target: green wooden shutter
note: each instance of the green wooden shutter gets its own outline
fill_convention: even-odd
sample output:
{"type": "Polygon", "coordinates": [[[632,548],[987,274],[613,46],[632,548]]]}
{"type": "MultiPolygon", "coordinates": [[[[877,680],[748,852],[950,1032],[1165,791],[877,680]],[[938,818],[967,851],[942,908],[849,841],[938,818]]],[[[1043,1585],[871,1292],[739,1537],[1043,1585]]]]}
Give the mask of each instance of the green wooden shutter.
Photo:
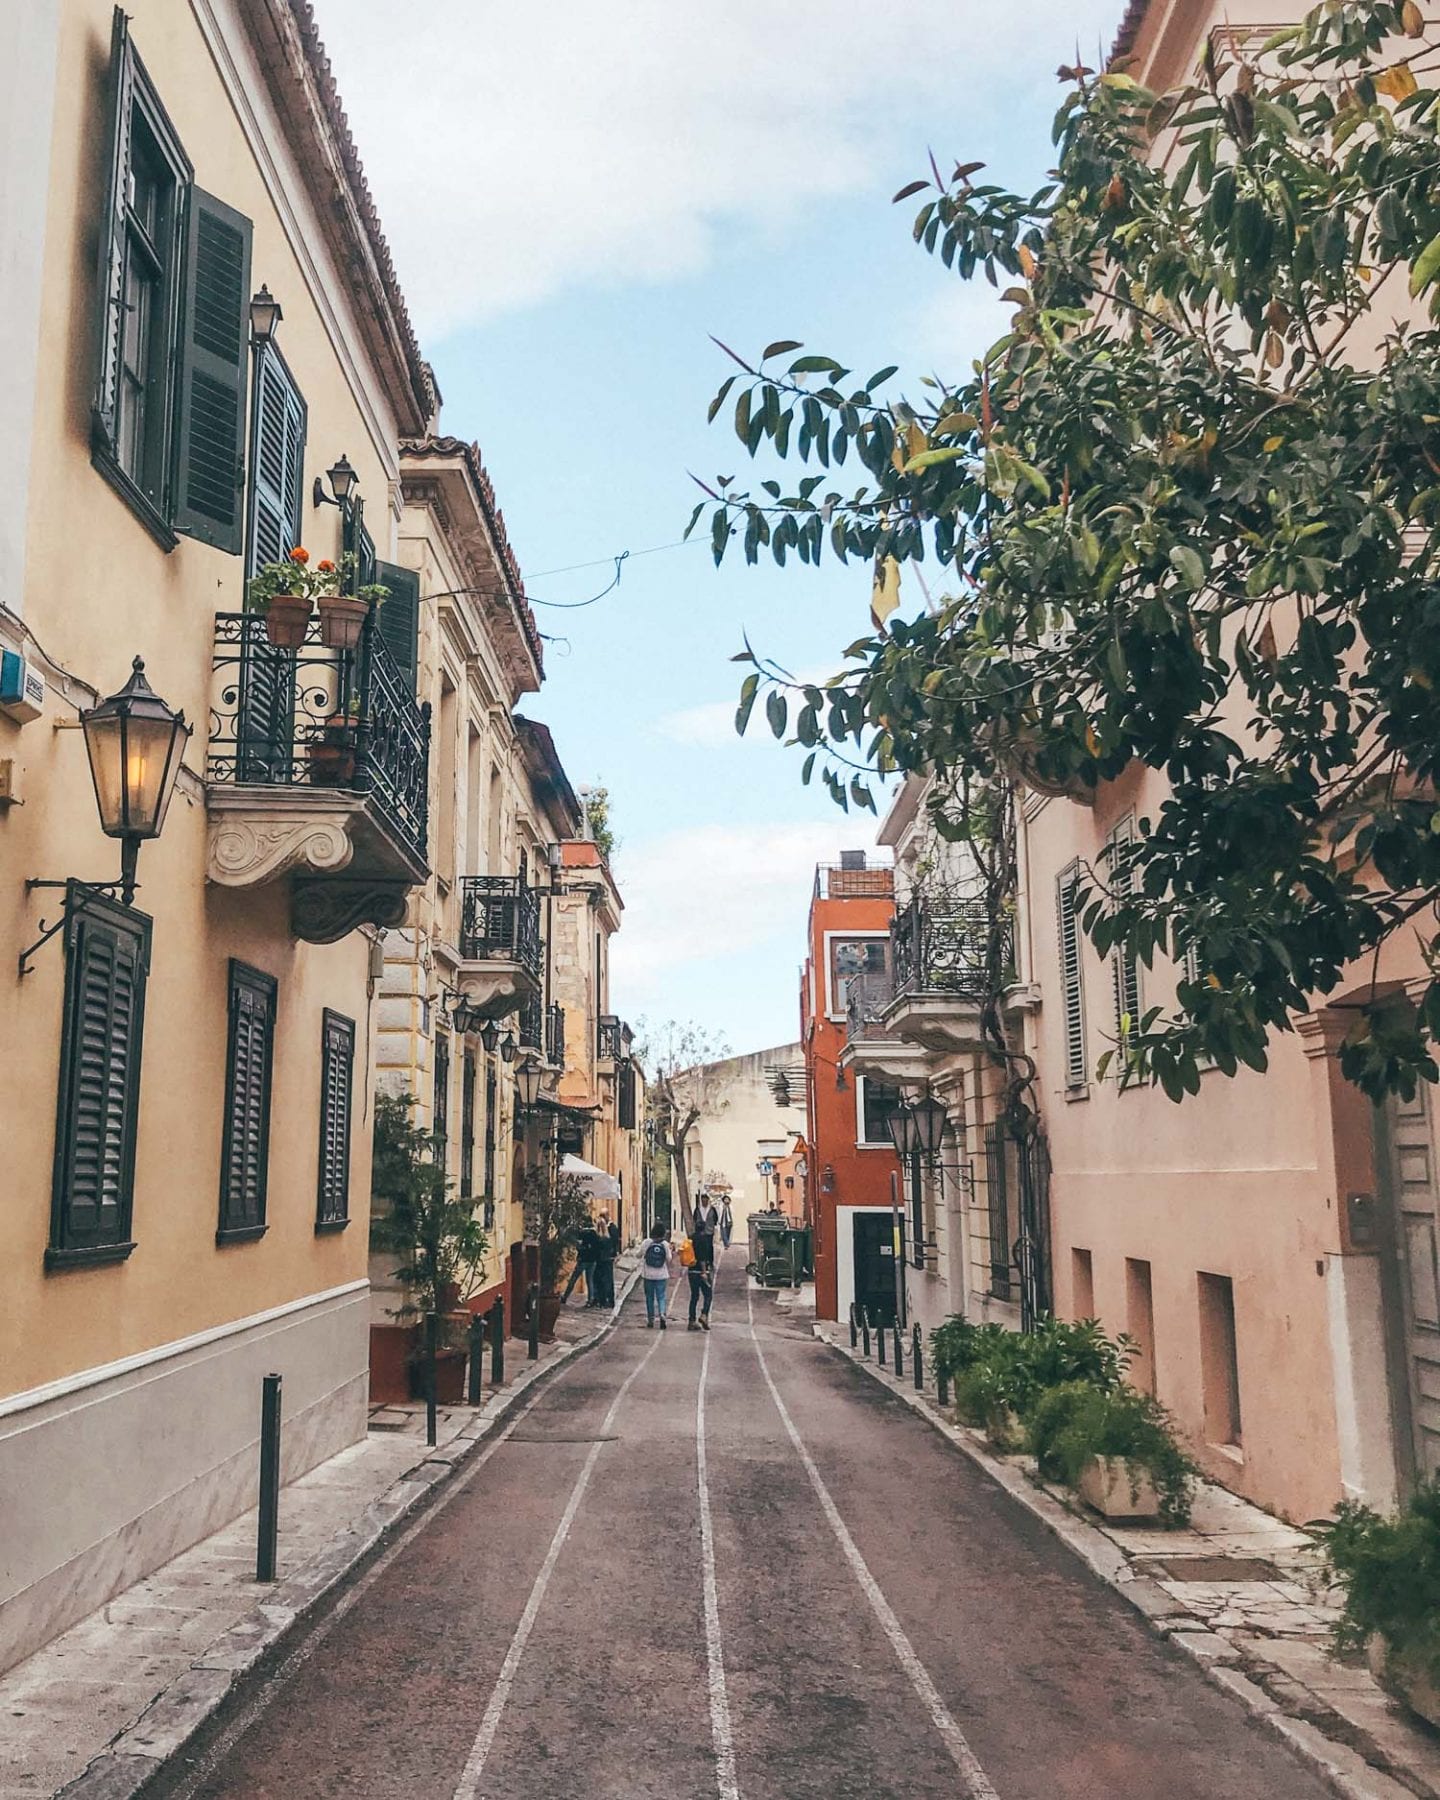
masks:
{"type": "Polygon", "coordinates": [[[67,961],[52,1201],[50,1261],[83,1260],[88,1253],[129,1245],[145,992],[149,963],[151,923],[148,917],[97,895],[77,904],[73,894],[65,937],[67,961]]]}
{"type": "Polygon", "coordinates": [[[126,231],[125,212],[130,175],[134,72],[126,13],[117,5],[113,13],[109,92],[111,109],[108,141],[109,157],[103,214],[100,220],[96,298],[97,309],[97,369],[92,411],[93,437],[113,456],[118,398],[126,231]]]}
{"type": "Polygon", "coordinates": [[[270,975],[232,959],[230,966],[229,1040],[228,1045],[218,1238],[254,1237],[264,1232],[268,1178],[268,1139],[277,983],[270,975]]]}
{"type": "Polygon", "coordinates": [[[378,624],[379,635],[401,672],[408,687],[413,691],[418,683],[418,631],[420,598],[419,577],[416,572],[391,563],[379,562],[376,569],[376,579],[389,589],[388,597],[380,609],[378,624]]]}
{"type": "Polygon", "coordinates": [[[340,1225],[348,1221],[352,1082],[355,1030],[354,1021],[326,1008],[322,1023],[321,1098],[317,1226],[340,1225]]]}
{"type": "MultiPolygon", "coordinates": [[[[305,404],[278,350],[269,344],[258,359],[250,467],[250,536],[246,575],[253,574],[262,564],[282,559],[300,541],[304,458],[307,414],[305,404]]],[[[238,777],[243,782],[288,784],[295,778],[293,745],[295,657],[271,645],[258,618],[246,635],[238,777]]]]}
{"type": "Polygon", "coordinates": [[[192,189],[187,250],[178,443],[179,451],[175,529],[236,555],[244,545],[243,460],[252,225],[248,218],[198,188],[192,189]]]}
{"type": "Polygon", "coordinates": [[[1080,924],[1078,913],[1077,874],[1072,868],[1058,879],[1057,904],[1066,1089],[1077,1090],[1086,1084],[1088,1069],[1086,1052],[1080,924]]]}

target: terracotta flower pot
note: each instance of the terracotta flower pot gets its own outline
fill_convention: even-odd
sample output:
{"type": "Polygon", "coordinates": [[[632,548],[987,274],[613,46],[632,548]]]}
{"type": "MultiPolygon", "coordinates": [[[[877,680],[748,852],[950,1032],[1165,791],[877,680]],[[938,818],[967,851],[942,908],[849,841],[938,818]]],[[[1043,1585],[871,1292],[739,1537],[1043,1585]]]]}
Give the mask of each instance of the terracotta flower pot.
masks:
{"type": "Polygon", "coordinates": [[[329,649],[350,650],[358,647],[369,608],[367,602],[348,596],[323,596],[318,600],[321,640],[329,649]]]}
{"type": "Polygon", "coordinates": [[[303,646],[312,610],[311,600],[305,595],[281,594],[270,597],[265,613],[266,634],[271,644],[278,648],[297,649],[303,646]]]}
{"type": "Polygon", "coordinates": [[[1084,1467],[1078,1483],[1079,1496],[1090,1506],[1107,1518],[1124,1520],[1159,1519],[1161,1511],[1160,1497],[1148,1470],[1119,1456],[1096,1456],[1084,1467]]]}
{"type": "Polygon", "coordinates": [[[356,722],[337,714],[331,717],[306,746],[310,780],[313,785],[347,786],[354,782],[357,764],[356,741],[356,722]]]}

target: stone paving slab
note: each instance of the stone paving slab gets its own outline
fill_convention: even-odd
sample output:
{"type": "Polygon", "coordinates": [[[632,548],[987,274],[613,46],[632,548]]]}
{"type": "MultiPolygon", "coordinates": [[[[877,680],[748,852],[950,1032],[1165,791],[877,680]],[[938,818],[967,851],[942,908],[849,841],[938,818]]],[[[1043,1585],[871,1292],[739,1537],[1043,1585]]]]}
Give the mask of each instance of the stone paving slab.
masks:
{"type": "Polygon", "coordinates": [[[1042,1481],[1031,1457],[994,1454],[982,1433],[959,1424],[938,1403],[933,1390],[915,1391],[910,1368],[901,1379],[849,1347],[847,1327],[817,1320],[815,1333],[904,1400],[1068,1544],[1072,1550],[1224,1690],[1273,1731],[1337,1794],[1352,1800],[1440,1800],[1440,1738],[1391,1699],[1363,1665],[1331,1656],[1328,1649],[1338,1611],[1315,1539],[1211,1482],[1198,1483],[1190,1528],[1179,1530],[1127,1527],[1091,1514],[1070,1492],[1042,1481]],[[1260,1558],[1277,1570],[1277,1579],[1191,1582],[1163,1578],[1154,1564],[1215,1555],[1260,1558]]]}
{"type": "MultiPolygon", "coordinates": [[[[597,1341],[614,1324],[615,1312],[575,1309],[561,1314],[555,1342],[530,1364],[521,1340],[507,1340],[508,1380],[497,1392],[487,1380],[483,1407],[441,1407],[437,1414],[437,1447],[426,1446],[424,1404],[382,1407],[384,1426],[282,1489],[278,1558],[281,1580],[264,1587],[253,1581],[257,1517],[253,1510],[140,1581],[0,1677],[0,1800],[40,1800],[63,1792],[67,1800],[131,1800],[220,1705],[237,1679],[264,1657],[466,1459],[533,1383],[597,1341]]],[[[626,1255],[621,1304],[638,1276],[638,1262],[626,1255]]]]}

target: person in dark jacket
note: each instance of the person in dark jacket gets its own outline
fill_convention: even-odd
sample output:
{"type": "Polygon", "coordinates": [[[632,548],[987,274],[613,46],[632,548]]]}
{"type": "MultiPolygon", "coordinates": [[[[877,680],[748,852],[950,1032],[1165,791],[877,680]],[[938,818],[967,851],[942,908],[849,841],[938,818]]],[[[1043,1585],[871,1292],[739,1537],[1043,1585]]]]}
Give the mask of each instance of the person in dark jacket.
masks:
{"type": "Polygon", "coordinates": [[[688,1330],[700,1329],[708,1331],[713,1292],[715,1254],[713,1231],[703,1213],[697,1211],[689,1239],[694,1259],[688,1268],[690,1295],[688,1330]],[[703,1308],[697,1323],[697,1309],[703,1299],[703,1308]]]}
{"type": "Polygon", "coordinates": [[[619,1249],[619,1229],[608,1219],[608,1215],[601,1214],[596,1233],[596,1260],[595,1267],[597,1304],[612,1308],[615,1302],[614,1283],[614,1268],[619,1249]]]}
{"type": "Polygon", "coordinates": [[[600,1238],[593,1225],[587,1222],[576,1235],[577,1258],[561,1303],[567,1302],[577,1283],[583,1277],[585,1283],[588,1307],[597,1305],[597,1268],[600,1238]]]}

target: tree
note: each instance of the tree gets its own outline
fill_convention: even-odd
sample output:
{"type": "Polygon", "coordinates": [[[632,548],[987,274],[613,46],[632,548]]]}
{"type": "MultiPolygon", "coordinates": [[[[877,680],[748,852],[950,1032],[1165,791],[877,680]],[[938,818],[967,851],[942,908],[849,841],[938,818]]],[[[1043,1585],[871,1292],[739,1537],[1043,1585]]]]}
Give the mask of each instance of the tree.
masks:
{"type": "Polygon", "coordinates": [[[414,1094],[376,1095],[373,1145],[371,1247],[396,1256],[395,1274],[405,1288],[405,1298],[392,1316],[414,1322],[428,1314],[449,1315],[481,1287],[489,1242],[470,1201],[456,1198],[441,1166],[434,1161],[435,1139],[413,1123],[414,1094]]]}
{"type": "Polygon", "coordinates": [[[1169,793],[1121,866],[1088,872],[1081,922],[1099,951],[1172,958],[1181,971],[1176,1008],[1131,1022],[1123,1050],[1175,1099],[1198,1090],[1202,1065],[1266,1067],[1268,1038],[1414,933],[1429,977],[1413,1002],[1373,979],[1339,1054],[1344,1072],[1376,1099],[1440,1075],[1440,807],[1440,333],[1440,93],[1410,59],[1427,28],[1415,0],[1333,2],[1256,48],[1208,45],[1194,80],[1163,96],[1145,92],[1125,70],[1066,70],[1053,179],[1027,197],[982,180],[973,161],[903,188],[897,200],[924,193],[913,235],[962,277],[1007,281],[1013,325],[961,381],[924,377],[912,394],[887,399],[893,365],[858,384],[838,360],[783,339],[723,384],[710,416],[728,403],[744,448],[812,465],[798,483],[713,486],[713,552],[870,562],[884,606],[898,570],[934,557],[953,591],[914,618],[896,614],[855,645],[830,681],[803,685],[749,647],[737,723],[743,731],[762,692],[770,730],[800,746],[841,804],[870,805],[873,772],[934,770],[954,782],[1088,792],[1138,761],[1166,775],[1169,793]]]}
{"type": "Polygon", "coordinates": [[[619,846],[619,840],[614,832],[611,810],[611,799],[608,786],[599,785],[582,789],[581,796],[589,836],[596,845],[606,862],[610,862],[619,846]]]}
{"type": "Polygon", "coordinates": [[[648,1073],[646,1102],[657,1145],[669,1155],[673,1194],[678,1198],[683,1226],[688,1231],[694,1222],[686,1163],[686,1147],[692,1131],[702,1117],[723,1111],[728,1104],[726,1093],[731,1081],[718,1066],[729,1054],[729,1045],[697,1024],[668,1021],[652,1026],[642,1019],[639,1023],[640,1044],[636,1055],[648,1073]]]}
{"type": "Polygon", "coordinates": [[[591,1198],[582,1176],[568,1173],[549,1160],[528,1170],[521,1185],[526,1234],[538,1244],[541,1290],[548,1294],[557,1292],[570,1247],[578,1241],[579,1234],[591,1221],[591,1198]]]}

